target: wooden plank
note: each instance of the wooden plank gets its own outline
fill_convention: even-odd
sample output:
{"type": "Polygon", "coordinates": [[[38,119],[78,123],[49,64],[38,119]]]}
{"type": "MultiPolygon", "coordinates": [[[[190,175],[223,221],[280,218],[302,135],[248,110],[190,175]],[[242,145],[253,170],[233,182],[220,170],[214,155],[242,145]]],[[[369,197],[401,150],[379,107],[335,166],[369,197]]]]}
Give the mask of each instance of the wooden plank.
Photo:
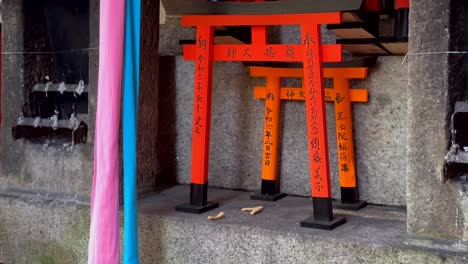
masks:
{"type": "Polygon", "coordinates": [[[375,36],[366,30],[366,24],[362,22],[344,22],[346,23],[329,25],[328,24],[327,29],[342,39],[369,39],[377,37],[375,36]]]}
{"type": "MultiPolygon", "coordinates": [[[[27,117],[19,119],[21,120],[16,125],[21,126],[33,128],[50,128],[54,127],[54,121],[49,118],[39,118],[37,124],[36,123],[36,118],[25,118],[27,117]]],[[[83,122],[79,120],[78,120],[76,124],[74,121],[66,120],[57,120],[57,126],[54,128],[63,128],[72,130],[78,125],[82,124],[83,122]]]]}
{"type": "Polygon", "coordinates": [[[363,39],[372,38],[376,37],[374,36],[365,29],[361,27],[357,27],[359,28],[344,28],[330,29],[331,33],[332,32],[339,37],[343,39],[363,39]]]}
{"type": "Polygon", "coordinates": [[[408,42],[386,42],[388,43],[382,42],[382,45],[393,54],[396,55],[406,55],[408,52],[408,42]]]}
{"type": "Polygon", "coordinates": [[[183,16],[181,20],[182,26],[199,26],[203,25],[208,26],[254,26],[259,25],[263,26],[270,25],[299,25],[307,21],[311,23],[324,24],[339,24],[342,20],[341,13],[337,12],[332,13],[291,14],[263,15],[221,15],[183,16]]]}
{"type": "Polygon", "coordinates": [[[167,15],[205,15],[216,14],[233,15],[248,14],[252,15],[256,14],[260,15],[271,14],[288,14],[311,13],[322,13],[344,11],[354,11],[359,9],[362,3],[362,0],[329,0],[325,1],[307,0],[279,1],[270,1],[262,3],[244,3],[222,2],[215,2],[196,0],[162,0],[167,15]]]}
{"type": "Polygon", "coordinates": [[[343,12],[342,17],[342,21],[345,22],[362,22],[362,21],[356,13],[352,12],[343,12]]]}
{"type": "Polygon", "coordinates": [[[358,55],[389,55],[389,53],[385,50],[375,44],[343,44],[343,49],[348,51],[353,54],[358,55]]]}
{"type": "MultiPolygon", "coordinates": [[[[302,61],[302,56],[303,52],[301,44],[290,44],[292,45],[282,44],[256,45],[223,45],[214,45],[214,61],[266,61],[289,62],[293,62],[302,61]]],[[[341,46],[336,44],[323,44],[322,60],[329,62],[337,62],[342,60],[343,56],[341,46]]],[[[184,45],[183,51],[185,60],[195,60],[195,55],[196,45],[184,45]]]]}
{"type": "MultiPolygon", "coordinates": [[[[84,85],[81,90],[81,88],[77,87],[80,85],[76,84],[65,84],[64,86],[65,90],[61,90],[63,89],[60,84],[56,83],[52,83],[54,84],[50,84],[47,88],[47,92],[58,92],[62,91],[66,93],[73,92],[80,93],[88,93],[89,89],[89,85],[84,85]]],[[[38,83],[33,86],[33,91],[39,91],[46,92],[46,84],[42,83],[38,83]]]]}
{"type": "Polygon", "coordinates": [[[387,55],[391,54],[379,43],[378,39],[372,38],[370,39],[338,39],[336,44],[342,44],[344,49],[354,54],[359,55],[387,55]]]}

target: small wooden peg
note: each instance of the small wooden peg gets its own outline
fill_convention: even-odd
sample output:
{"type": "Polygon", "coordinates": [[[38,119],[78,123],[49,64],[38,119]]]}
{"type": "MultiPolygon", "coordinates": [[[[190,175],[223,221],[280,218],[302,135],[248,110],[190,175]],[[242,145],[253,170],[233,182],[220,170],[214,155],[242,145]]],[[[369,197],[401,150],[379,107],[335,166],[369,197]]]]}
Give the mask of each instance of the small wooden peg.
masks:
{"type": "Polygon", "coordinates": [[[216,216],[208,216],[208,219],[211,220],[218,220],[224,217],[225,213],[224,215],[224,212],[222,212],[218,213],[216,216]]]}
{"type": "Polygon", "coordinates": [[[257,206],[259,207],[247,208],[242,208],[242,211],[245,212],[250,212],[251,215],[255,215],[260,212],[264,209],[262,206],[257,206]]]}

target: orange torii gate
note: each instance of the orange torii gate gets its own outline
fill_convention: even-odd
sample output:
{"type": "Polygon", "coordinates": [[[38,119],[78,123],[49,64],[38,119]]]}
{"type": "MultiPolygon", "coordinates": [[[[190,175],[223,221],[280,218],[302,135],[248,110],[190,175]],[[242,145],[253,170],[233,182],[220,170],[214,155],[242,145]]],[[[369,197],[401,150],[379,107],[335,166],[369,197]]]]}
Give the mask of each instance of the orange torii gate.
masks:
{"type": "MultiPolygon", "coordinates": [[[[301,226],[325,229],[331,229],[346,222],[344,217],[333,216],[329,169],[325,111],[322,70],[323,61],[330,62],[342,62],[342,46],[334,44],[322,44],[320,24],[340,24],[343,16],[340,12],[328,13],[256,15],[191,15],[182,17],[182,25],[197,27],[196,44],[184,46],[184,58],[195,61],[194,101],[193,112],[192,145],[192,169],[190,195],[190,203],[175,207],[177,211],[193,213],[202,213],[218,207],[218,203],[211,203],[207,202],[210,123],[212,79],[212,61],[250,61],[283,62],[304,62],[304,82],[309,149],[310,170],[314,213],[313,216],[301,222],[301,226]],[[218,26],[252,26],[252,44],[228,45],[221,44],[215,45],[213,39],[213,29],[218,26]],[[267,44],[266,35],[266,29],[267,25],[301,25],[301,44],[267,44]]],[[[273,100],[280,100],[278,94],[273,96],[273,100]]]]}
{"type": "MultiPolygon", "coordinates": [[[[344,67],[342,68],[324,68],[323,71],[324,78],[329,78],[333,79],[333,88],[329,88],[325,89],[325,100],[330,101],[335,103],[335,111],[337,146],[338,162],[338,168],[340,179],[341,203],[335,203],[335,207],[345,209],[357,210],[365,206],[366,202],[359,200],[355,165],[353,135],[352,123],[351,102],[368,102],[368,94],[367,90],[361,89],[350,89],[349,79],[362,79],[367,77],[368,68],[364,67],[344,67]]],[[[276,136],[279,134],[280,104],[269,100],[269,95],[274,94],[279,94],[282,100],[306,100],[304,88],[281,88],[280,78],[302,78],[304,74],[303,68],[282,68],[260,67],[250,67],[250,73],[252,77],[266,77],[266,87],[255,87],[254,92],[254,98],[265,99],[264,141],[262,167],[262,188],[260,196],[267,200],[274,200],[282,196],[278,188],[272,190],[265,188],[264,184],[269,181],[275,182],[278,187],[277,166],[277,148],[270,148],[270,144],[278,145],[279,140],[276,136]]]]}

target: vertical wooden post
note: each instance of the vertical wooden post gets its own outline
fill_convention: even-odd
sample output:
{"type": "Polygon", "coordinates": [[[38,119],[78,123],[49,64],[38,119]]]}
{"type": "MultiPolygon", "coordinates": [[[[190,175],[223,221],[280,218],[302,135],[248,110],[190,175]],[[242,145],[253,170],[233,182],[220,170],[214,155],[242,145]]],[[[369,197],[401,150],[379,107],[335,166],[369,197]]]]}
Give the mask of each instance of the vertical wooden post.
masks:
{"type": "Polygon", "coordinates": [[[358,194],[354,152],[353,134],[351,105],[349,83],[349,79],[341,77],[339,74],[335,74],[333,79],[335,94],[334,93],[336,128],[338,162],[338,168],[340,179],[341,203],[335,203],[335,208],[350,209],[357,210],[365,206],[366,202],[359,201],[358,194]]]}
{"type": "Polygon", "coordinates": [[[376,37],[379,37],[379,28],[380,22],[381,4],[382,6],[381,0],[364,0],[364,9],[362,13],[363,19],[366,25],[367,30],[376,37]]]}
{"type": "Polygon", "coordinates": [[[344,217],[334,217],[333,215],[328,156],[325,103],[323,84],[322,69],[321,38],[320,25],[316,24],[302,24],[301,29],[303,52],[304,76],[304,86],[306,101],[306,115],[308,131],[308,140],[311,181],[311,187],[314,212],[313,216],[301,222],[301,227],[307,227],[330,230],[346,222],[344,217]]]}
{"type": "Polygon", "coordinates": [[[192,142],[192,170],[190,192],[190,203],[181,205],[176,207],[177,211],[192,213],[202,213],[213,209],[219,206],[218,203],[208,203],[207,199],[208,181],[208,171],[211,115],[212,72],[213,54],[213,30],[212,26],[204,26],[197,27],[196,53],[195,62],[195,73],[193,107],[192,142]]]}
{"type": "Polygon", "coordinates": [[[394,24],[394,35],[395,39],[399,40],[407,40],[409,31],[408,29],[409,27],[409,16],[410,4],[410,0],[395,0],[395,4],[396,16],[394,24]]]}
{"type": "MultiPolygon", "coordinates": [[[[278,159],[279,130],[280,108],[281,104],[280,93],[280,78],[269,76],[267,79],[266,97],[265,110],[263,151],[262,162],[262,177],[260,193],[252,194],[251,197],[252,200],[275,201],[281,199],[287,195],[279,192],[279,182],[277,169],[278,159]]],[[[267,44],[267,26],[252,26],[252,44],[261,45],[267,44]]],[[[262,2],[263,0],[257,1],[255,2],[262,2]]]]}
{"type": "Polygon", "coordinates": [[[260,193],[251,195],[251,199],[267,201],[275,201],[286,196],[286,194],[279,192],[279,186],[277,166],[278,162],[278,153],[280,121],[280,109],[281,105],[280,84],[281,84],[280,77],[274,76],[266,76],[267,84],[265,91],[265,99],[264,134],[262,164],[262,176],[261,189],[260,193]]]}

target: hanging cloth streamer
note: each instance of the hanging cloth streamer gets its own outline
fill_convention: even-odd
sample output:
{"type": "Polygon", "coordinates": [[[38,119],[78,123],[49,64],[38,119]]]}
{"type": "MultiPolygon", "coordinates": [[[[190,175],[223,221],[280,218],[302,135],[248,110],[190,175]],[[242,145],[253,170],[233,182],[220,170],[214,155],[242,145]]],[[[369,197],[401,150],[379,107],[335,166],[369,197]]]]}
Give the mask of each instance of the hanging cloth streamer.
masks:
{"type": "Polygon", "coordinates": [[[88,264],[115,264],[120,262],[119,249],[119,141],[119,133],[121,102],[122,70],[123,58],[125,0],[100,0],[100,30],[98,91],[94,154],[94,173],[91,200],[91,219],[90,236],[88,252],[88,264]]]}
{"type": "Polygon", "coordinates": [[[140,63],[140,34],[141,0],[126,0],[126,6],[125,43],[123,93],[123,113],[122,117],[123,123],[123,153],[124,205],[124,249],[123,264],[139,264],[138,247],[137,207],[137,124],[139,89],[140,63]]]}

